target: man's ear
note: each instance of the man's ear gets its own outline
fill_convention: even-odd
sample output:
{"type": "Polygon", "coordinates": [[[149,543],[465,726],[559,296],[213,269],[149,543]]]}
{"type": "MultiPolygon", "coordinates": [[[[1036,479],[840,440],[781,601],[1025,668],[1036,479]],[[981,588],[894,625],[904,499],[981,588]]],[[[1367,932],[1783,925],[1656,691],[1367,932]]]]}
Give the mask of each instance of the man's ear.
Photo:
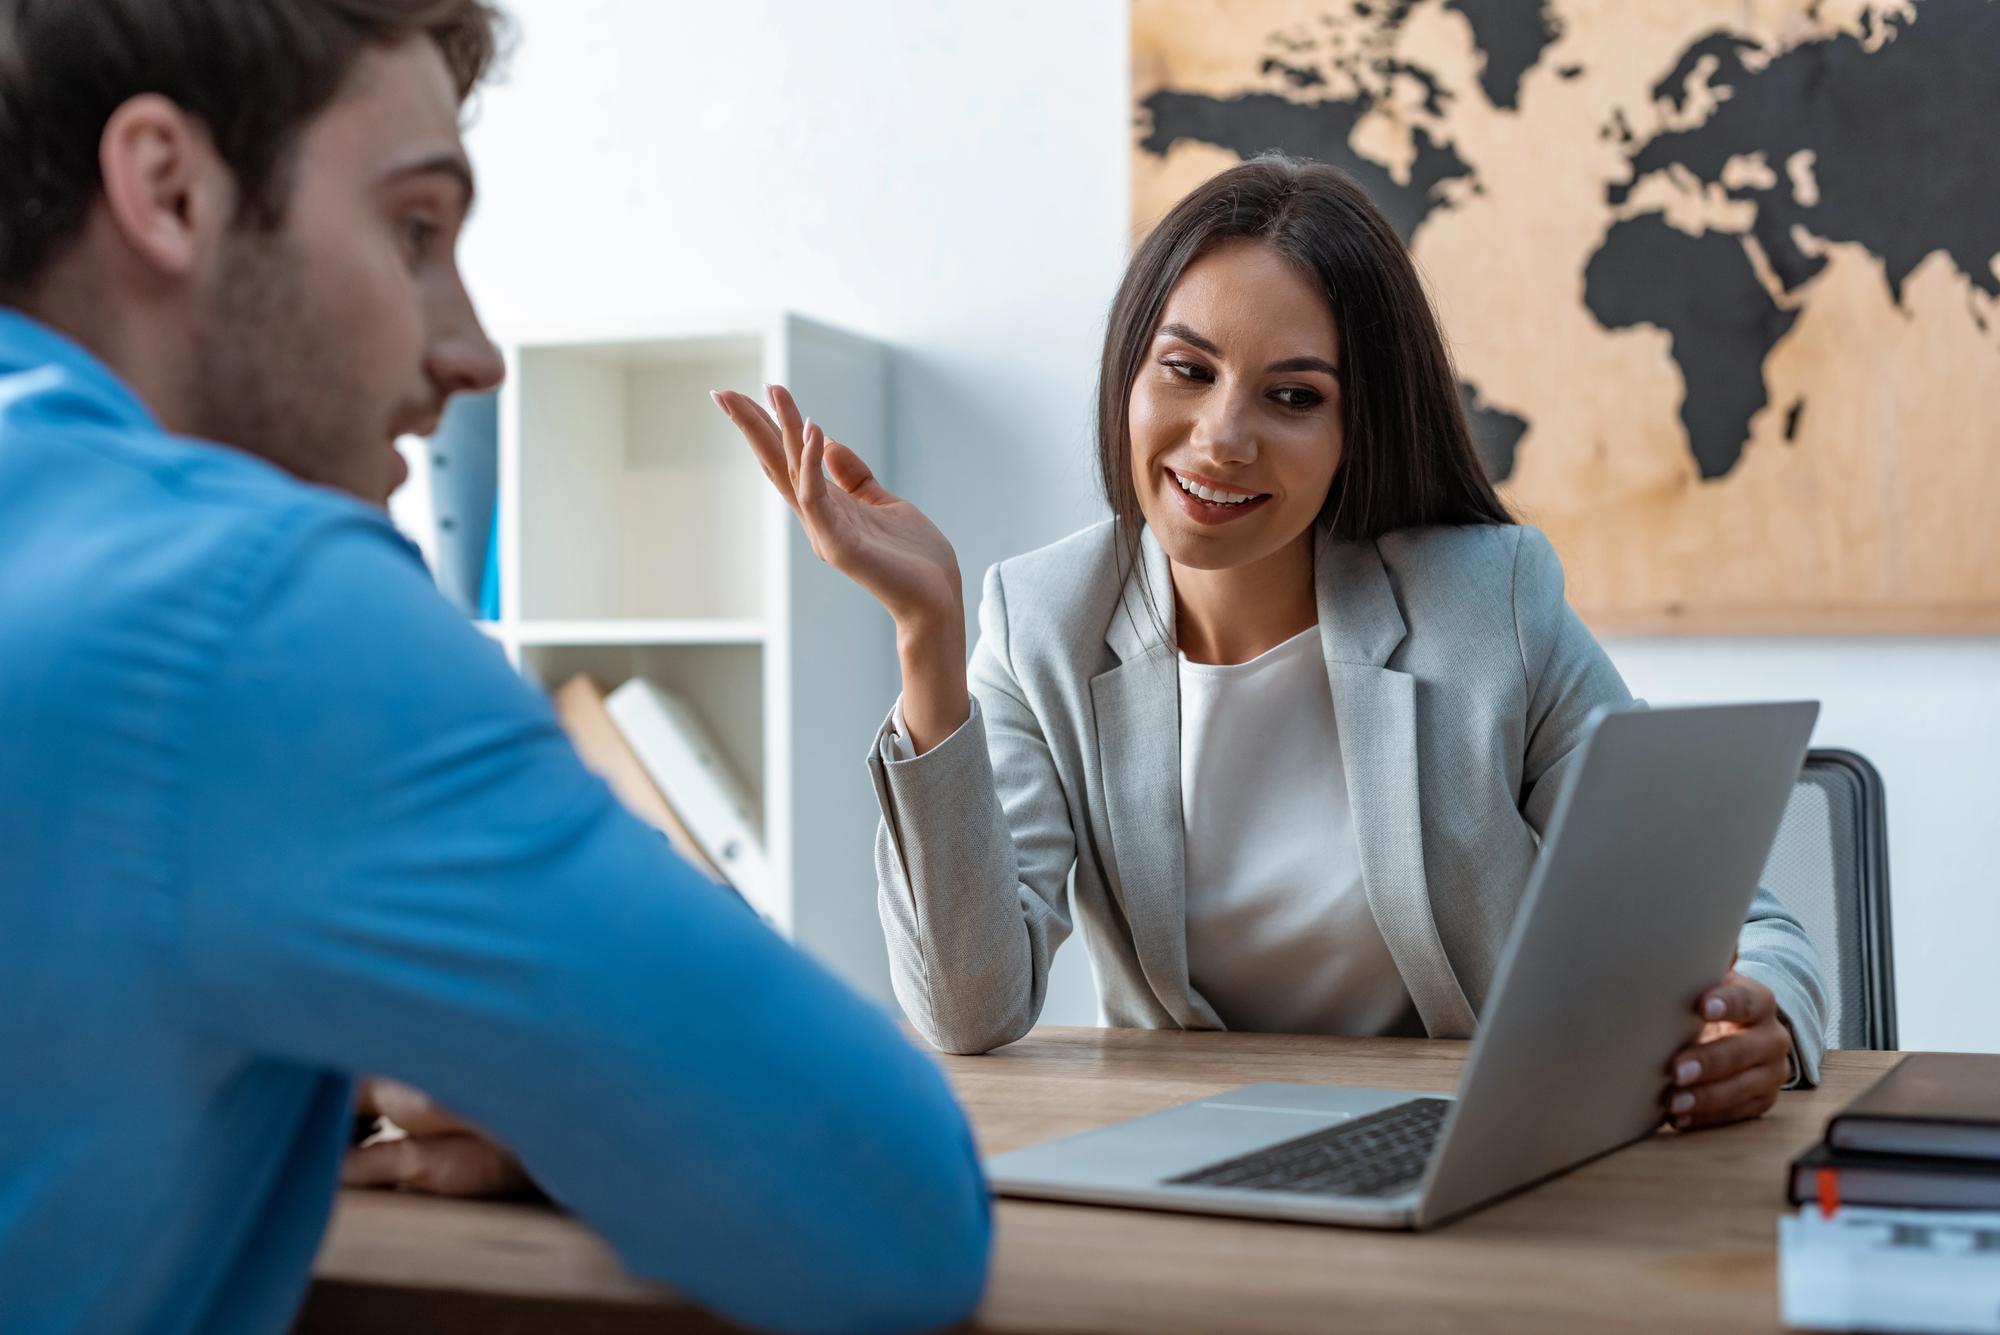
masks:
{"type": "Polygon", "coordinates": [[[192,271],[211,241],[227,227],[237,206],[234,179],[203,124],[161,94],[147,93],[128,98],[109,118],[100,140],[100,166],[106,206],[118,234],[140,258],[166,277],[184,277],[192,271]]]}

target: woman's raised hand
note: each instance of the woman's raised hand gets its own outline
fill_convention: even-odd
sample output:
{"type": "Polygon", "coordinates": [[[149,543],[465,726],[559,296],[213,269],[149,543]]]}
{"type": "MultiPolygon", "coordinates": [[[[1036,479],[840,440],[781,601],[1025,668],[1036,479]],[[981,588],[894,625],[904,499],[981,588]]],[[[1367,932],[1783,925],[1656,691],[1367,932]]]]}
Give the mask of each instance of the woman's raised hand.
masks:
{"type": "Polygon", "coordinates": [[[949,736],[970,714],[965,678],[965,634],[961,578],[954,550],[939,529],[912,504],[885,489],[860,457],[802,417],[787,389],[769,385],[770,413],[746,395],[725,391],[712,394],[717,404],[746,438],[764,472],[797,515],[817,555],[872,594],[894,618],[904,679],[903,716],[916,751],[920,754],[949,736]]]}
{"type": "Polygon", "coordinates": [[[938,528],[912,504],[887,491],[853,450],[826,438],[820,427],[803,418],[787,389],[769,385],[772,414],[746,395],[724,391],[712,395],[753,449],[764,472],[798,516],[817,556],[857,582],[883,604],[899,624],[939,620],[949,613],[962,616],[961,579],[953,548],[938,528]]]}

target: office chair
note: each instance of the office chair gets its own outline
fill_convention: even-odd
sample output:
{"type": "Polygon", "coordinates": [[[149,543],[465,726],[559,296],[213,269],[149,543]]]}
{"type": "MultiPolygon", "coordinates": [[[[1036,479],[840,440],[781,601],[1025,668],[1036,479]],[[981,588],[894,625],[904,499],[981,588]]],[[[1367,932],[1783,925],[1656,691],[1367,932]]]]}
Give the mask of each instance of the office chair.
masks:
{"type": "Polygon", "coordinates": [[[1893,971],[1884,795],[1880,775],[1864,757],[1847,750],[1810,750],[1760,882],[1802,922],[1826,969],[1830,1004],[1826,1038],[1829,1048],[1896,1050],[1897,1024],[1893,971]]]}

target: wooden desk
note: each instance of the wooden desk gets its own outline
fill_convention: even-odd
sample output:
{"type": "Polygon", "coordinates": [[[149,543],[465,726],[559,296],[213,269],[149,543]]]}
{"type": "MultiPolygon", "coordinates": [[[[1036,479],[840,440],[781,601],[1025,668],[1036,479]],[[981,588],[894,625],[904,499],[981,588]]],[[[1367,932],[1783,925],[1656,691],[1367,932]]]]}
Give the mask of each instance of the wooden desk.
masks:
{"type": "MultiPolygon", "coordinates": [[[[1901,1053],[1829,1053],[1820,1090],[1784,1094],[1773,1114],[1754,1122],[1688,1136],[1663,1134],[1430,1234],[1403,1234],[1024,1201],[1001,1201],[992,1281],[976,1330],[1084,1335],[1252,1334],[1321,1331],[1670,1331],[1685,1335],[1778,1331],[1774,1256],[1786,1161],[1819,1137],[1825,1120],[1900,1058],[1901,1053]]],[[[727,1329],[662,1291],[627,1277],[602,1243],[576,1222],[527,1207],[447,1202],[378,1193],[347,1193],[334,1218],[300,1335],[545,1331],[576,1335],[727,1329]]],[[[1452,1089],[1467,1046],[1461,1042],[1048,1028],[984,1058],[940,1058],[989,1153],[1004,1151],[1258,1081],[1368,1085],[1438,1091],[1452,1089]]]]}

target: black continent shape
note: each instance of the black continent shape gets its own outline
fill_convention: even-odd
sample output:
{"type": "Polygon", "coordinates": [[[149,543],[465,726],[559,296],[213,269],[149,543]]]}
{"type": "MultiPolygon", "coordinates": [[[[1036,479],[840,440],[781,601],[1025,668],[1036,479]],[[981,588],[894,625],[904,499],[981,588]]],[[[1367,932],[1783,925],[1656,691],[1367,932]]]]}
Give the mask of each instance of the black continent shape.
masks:
{"type": "MultiPolygon", "coordinates": [[[[1992,0],[1924,0],[1915,22],[1899,24],[1875,53],[1847,34],[1795,48],[1754,72],[1744,65],[1745,40],[1717,33],[1691,46],[1653,95],[1684,109],[1686,80],[1705,56],[1717,61],[1708,86],[1731,90],[1701,126],[1656,137],[1631,156],[1631,182],[1678,164],[1703,182],[1719,184],[1729,159],[1762,151],[1777,181],[1769,187],[1740,184],[1728,194],[1757,204],[1752,231],[1783,290],[1792,291],[1820,272],[1826,261],[1802,248],[1800,234],[1861,245],[1880,259],[1891,295],[1900,303],[1905,280],[1926,257],[1942,249],[1973,284],[1999,297],[2000,180],[2000,4],[1992,0]],[[1787,163],[1809,149],[1811,186],[1803,195],[1794,185],[1787,163]]],[[[1608,329],[1649,322],[1667,331],[1687,389],[1681,415],[1702,477],[1721,477],[1738,462],[1754,415],[1766,405],[1762,360],[1795,319],[1766,294],[1739,239],[1728,236],[1689,237],[1648,215],[1615,225],[1586,268],[1585,304],[1608,329]]],[[[1608,191],[1613,206],[1629,197],[1629,183],[1608,191]]],[[[1800,404],[1794,405],[1788,427],[1795,434],[1800,404]]]]}
{"type": "Polygon", "coordinates": [[[1522,417],[1485,403],[1476,386],[1460,380],[1458,389],[1475,450],[1490,481],[1499,483],[1510,477],[1514,467],[1517,447],[1530,424],[1522,417]]]}
{"type": "MultiPolygon", "coordinates": [[[[1762,151],[1779,180],[1773,188],[1740,187],[1730,193],[1758,203],[1754,233],[1786,289],[1798,287],[1824,266],[1794,243],[1794,225],[1819,238],[1859,243],[1882,260],[1892,296],[1901,301],[1903,283],[1927,255],[1942,249],[1968,278],[1991,295],[2000,296],[2000,278],[1990,265],[2000,249],[2000,3],[1995,0],[1924,0],[1913,23],[1900,24],[1877,52],[1847,34],[1795,48],[1753,73],[1741,61],[1750,44],[1725,35],[1714,35],[1691,47],[1654,94],[1680,106],[1685,79],[1705,54],[1717,57],[1709,86],[1727,85],[1732,92],[1700,127],[1656,137],[1632,156],[1632,182],[1678,163],[1703,181],[1719,183],[1729,158],[1762,151]],[[1812,151],[1818,202],[1800,203],[1787,177],[1786,162],[1803,149],[1812,151]]],[[[1630,185],[1612,187],[1609,201],[1622,204],[1630,185]]]]}
{"type": "Polygon", "coordinates": [[[1443,180],[1470,175],[1472,170],[1450,146],[1438,146],[1420,126],[1415,132],[1417,154],[1406,184],[1398,183],[1385,167],[1356,153],[1347,143],[1356,123],[1372,104],[1367,99],[1333,100],[1302,104],[1269,94],[1250,94],[1228,99],[1168,90],[1153,94],[1141,104],[1151,113],[1152,131],[1140,144],[1141,149],[1164,157],[1181,139],[1224,147],[1246,160],[1270,149],[1342,168],[1357,180],[1406,242],[1439,202],[1433,190],[1443,180]]]}
{"type": "MultiPolygon", "coordinates": [[[[1706,56],[1716,59],[1709,86],[1731,90],[1701,126],[1656,137],[1632,154],[1629,183],[1675,164],[1717,185],[1730,158],[1762,152],[1777,184],[1728,191],[1758,205],[1752,231],[1783,290],[1795,290],[1825,266],[1798,234],[1859,244],[1880,258],[1891,294],[1900,303],[1904,282],[1925,257],[1942,249],[1974,285],[2000,298],[2000,135],[2000,0],[1924,0],[1914,22],[1899,23],[1876,52],[1847,34],[1797,47],[1755,71],[1744,63],[1752,44],[1721,32],[1690,45],[1653,95],[1684,109],[1686,80],[1706,56]],[[1795,192],[1786,164],[1807,149],[1815,191],[1795,192]]],[[[1738,462],[1753,416],[1766,405],[1762,362],[1795,319],[1766,293],[1739,238],[1724,235],[1686,236],[1653,215],[1616,223],[1585,269],[1585,304],[1607,329],[1650,323],[1668,332],[1687,389],[1681,413],[1701,476],[1721,477],[1738,462]]],[[[1416,129],[1417,155],[1406,184],[1348,147],[1349,135],[1372,104],[1365,98],[1302,103],[1263,93],[1224,99],[1166,90],[1145,100],[1153,123],[1140,148],[1162,156],[1183,138],[1213,144],[1247,158],[1270,148],[1339,166],[1353,174],[1407,241],[1440,203],[1436,186],[1474,173],[1453,148],[1416,129]]],[[[1542,0],[1450,0],[1468,20],[1487,59],[1481,82],[1495,107],[1514,106],[1521,78],[1560,32],[1542,0]]],[[[1474,386],[1461,391],[1489,473],[1504,479],[1526,422],[1483,405],[1474,386]]],[[[1608,190],[1614,207],[1630,196],[1628,183],[1608,190]]]]}
{"type": "Polygon", "coordinates": [[[1709,232],[1697,238],[1675,229],[1657,215],[1650,214],[1617,223],[1586,266],[1584,303],[1601,324],[1614,330],[1647,322],[1667,332],[1686,387],[1681,416],[1702,478],[1720,477],[1737,463],[1752,417],[1767,404],[1763,360],[1796,319],[1796,312],[1781,309],[1759,282],[1736,235],[1709,232]]]}
{"type": "Polygon", "coordinates": [[[1486,56],[1479,80],[1488,99],[1497,109],[1516,109],[1522,77],[1537,64],[1546,48],[1561,35],[1561,26],[1545,0],[1447,0],[1447,7],[1459,11],[1472,27],[1475,44],[1486,56]]]}

